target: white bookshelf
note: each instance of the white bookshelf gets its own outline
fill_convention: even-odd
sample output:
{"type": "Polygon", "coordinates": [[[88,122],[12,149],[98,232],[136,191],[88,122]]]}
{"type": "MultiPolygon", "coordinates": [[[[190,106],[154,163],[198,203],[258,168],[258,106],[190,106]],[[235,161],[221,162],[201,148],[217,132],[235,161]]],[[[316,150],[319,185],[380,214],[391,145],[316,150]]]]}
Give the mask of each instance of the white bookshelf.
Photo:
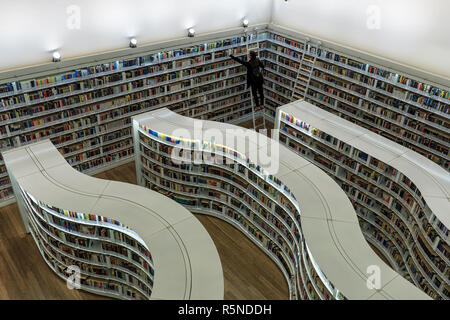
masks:
{"type": "Polygon", "coordinates": [[[305,101],[300,100],[278,108],[276,126],[279,131],[280,142],[309,161],[317,165],[335,180],[348,195],[355,209],[366,237],[372,243],[378,240],[378,246],[384,246],[383,253],[400,273],[435,299],[450,299],[450,269],[449,232],[446,226],[450,225],[448,213],[450,208],[448,197],[450,188],[448,171],[422,156],[383,137],[343,119],[305,101]]]}
{"type": "MultiPolygon", "coordinates": [[[[251,113],[250,92],[245,87],[245,68],[233,62],[227,55],[231,52],[238,56],[245,55],[249,47],[258,46],[257,30],[245,34],[239,29],[189,39],[183,39],[154,44],[133,50],[126,50],[113,54],[102,54],[93,59],[80,59],[63,63],[54,67],[47,65],[41,67],[4,73],[0,74],[0,151],[4,152],[12,148],[27,145],[43,139],[50,139],[74,168],[81,172],[92,174],[112,167],[131,159],[133,155],[130,118],[137,114],[161,107],[167,107],[181,114],[204,119],[212,119],[220,121],[238,121],[251,113]],[[107,138],[115,135],[114,143],[107,138]]],[[[13,199],[13,191],[2,159],[0,159],[0,204],[10,203],[13,199]]]]}
{"type": "Polygon", "coordinates": [[[201,125],[201,135],[213,129],[225,136],[226,129],[238,129],[234,125],[184,117],[164,108],[133,117],[133,130],[135,147],[136,167],[139,184],[157,191],[177,201],[193,212],[215,216],[229,222],[258,245],[281,269],[289,286],[291,299],[430,299],[427,295],[403,278],[383,262],[370,248],[364,238],[351,202],[335,182],[317,167],[275,141],[253,131],[240,128],[239,132],[227,132],[228,136],[243,143],[233,147],[194,136],[194,127],[201,125]],[[271,159],[280,165],[273,172],[269,166],[259,165],[261,159],[249,159],[252,150],[264,149],[267,145],[275,145],[280,151],[271,154],[271,159]],[[368,288],[366,281],[369,275],[365,273],[369,265],[379,265],[382,271],[381,288],[377,290],[368,288]],[[200,163],[183,162],[177,163],[172,160],[181,160],[172,154],[173,148],[181,146],[186,154],[194,155],[200,151],[204,158],[200,163]]]}
{"type": "MultiPolygon", "coordinates": [[[[244,44],[232,44],[217,48],[214,43],[243,36],[238,30],[207,35],[203,42],[173,41],[147,46],[134,55],[128,50],[115,54],[101,55],[89,63],[86,59],[66,63],[57,69],[47,66],[5,73],[1,73],[0,98],[4,105],[0,111],[1,151],[49,137],[60,149],[69,149],[67,157],[75,168],[83,172],[97,172],[112,165],[123,158],[132,157],[133,149],[121,149],[114,152],[104,152],[104,141],[96,143],[96,139],[102,140],[105,134],[130,130],[129,117],[159,107],[166,106],[181,114],[227,122],[250,114],[250,94],[244,87],[243,81],[230,104],[211,106],[215,101],[233,98],[233,92],[224,97],[211,96],[230,89],[228,85],[196,95],[189,95],[200,87],[217,85],[228,79],[238,79],[237,74],[228,74],[237,67],[225,55],[226,50],[233,49],[236,54],[245,54],[249,46],[257,46],[264,61],[268,64],[266,79],[267,113],[270,119],[274,119],[276,107],[301,97],[360,125],[377,130],[385,136],[426,155],[448,169],[450,138],[448,134],[448,84],[441,79],[422,74],[415,76],[413,72],[366,55],[362,58],[354,52],[325,43],[319,47],[313,41],[307,43],[304,35],[271,25],[263,25],[256,31],[250,32],[251,40],[244,44]],[[373,99],[372,94],[381,94],[397,103],[405,103],[434,117],[432,122],[373,99]],[[421,83],[426,92],[368,71],[372,67],[395,74],[394,79],[400,77],[421,83]],[[392,96],[376,86],[382,81],[405,92],[404,97],[392,96]],[[103,90],[111,90],[84,102],[73,101],[70,105],[52,105],[65,99],[85,97],[93,93],[97,94],[103,90]],[[198,48],[206,42],[210,47],[205,51],[166,56],[172,50],[198,48]],[[323,79],[322,76],[338,80],[347,85],[353,85],[367,92],[362,94],[323,79]],[[323,85],[358,100],[357,104],[320,89],[323,85]],[[365,70],[329,58],[338,54],[342,58],[366,66],[365,70]],[[425,105],[423,99],[432,99],[447,109],[439,111],[425,105]],[[220,78],[193,84],[195,80],[223,72],[220,78]],[[191,75],[193,69],[213,65],[218,67],[191,75]],[[103,119],[111,108],[121,113],[113,118],[103,119]],[[417,122],[416,127],[400,126],[401,121],[417,122]],[[418,104],[407,97],[416,93],[422,102],[418,104]],[[189,98],[198,98],[198,103],[187,106],[189,98]],[[433,94],[435,89],[442,89],[442,97],[433,94]],[[96,73],[88,73],[95,66],[102,66],[96,73]],[[80,77],[61,80],[61,74],[67,78],[75,74],[80,77]],[[353,73],[345,76],[336,72],[336,68],[343,72],[353,73]],[[6,106],[9,101],[17,98],[17,103],[6,106]],[[32,126],[23,127],[26,122],[37,122],[32,126]],[[36,80],[33,88],[30,84],[30,77],[36,80]],[[213,100],[200,100],[208,94],[213,100]],[[177,74],[178,78],[170,79],[170,74],[177,74]],[[283,84],[273,78],[283,79],[283,84]],[[46,117],[48,122],[39,124],[46,117]],[[56,73],[59,81],[53,81],[56,73]],[[20,126],[19,130],[12,131],[16,126],[20,126]],[[145,83],[133,86],[140,81],[145,83]],[[44,95],[50,96],[35,99],[44,95]],[[90,149],[84,148],[90,144],[90,149]]],[[[0,176],[0,197],[2,205],[13,201],[12,190],[7,176],[0,176]]],[[[4,165],[0,162],[0,174],[5,173],[4,165]]],[[[123,140],[131,143],[125,134],[123,140]]]]}
{"type": "Polygon", "coordinates": [[[265,89],[269,96],[267,108],[269,117],[275,118],[275,109],[279,106],[302,98],[330,112],[366,128],[373,130],[398,143],[422,154],[449,171],[449,158],[450,137],[448,133],[450,126],[450,81],[446,79],[385,60],[320,39],[315,39],[301,33],[278,26],[269,25],[265,42],[260,42],[260,49],[267,71],[265,89]]]}
{"type": "MultiPolygon", "coordinates": [[[[0,152],[44,139],[50,139],[77,170],[87,173],[99,172],[133,157],[134,148],[120,148],[121,143],[132,143],[127,131],[131,130],[130,117],[156,108],[167,107],[183,115],[209,120],[238,123],[240,118],[248,119],[251,109],[250,93],[245,87],[245,71],[226,56],[231,49],[235,55],[245,55],[248,49],[257,49],[266,66],[266,113],[268,121],[274,121],[276,107],[303,97],[307,100],[366,128],[373,129],[391,139],[427,156],[448,170],[450,139],[449,134],[449,81],[366,54],[314,38],[307,43],[307,35],[271,24],[263,24],[251,28],[245,35],[240,28],[210,34],[147,45],[141,47],[23,69],[0,73],[0,133],[0,152]],[[375,94],[416,109],[416,116],[373,98],[375,94]],[[119,133],[114,150],[107,150],[105,137],[119,133]],[[352,88],[345,88],[323,78],[336,79],[347,86],[353,85],[366,93],[358,93],[352,88]],[[391,94],[378,86],[382,83],[394,87],[396,91],[391,94]],[[243,37],[248,41],[238,43],[222,42],[243,37]],[[441,110],[428,106],[428,99],[433,103],[439,103],[441,110]],[[335,94],[343,95],[359,101],[355,104],[335,94]],[[383,78],[382,73],[391,72],[392,78],[383,78]],[[335,93],[323,90],[325,85],[335,93]],[[423,90],[410,86],[419,84],[423,90]],[[364,65],[365,69],[357,68],[357,64],[364,65]],[[332,60],[338,54],[340,61],[332,60]],[[406,121],[410,126],[399,124],[406,121]],[[411,101],[417,98],[420,102],[411,101]]],[[[4,164],[0,158],[0,205],[11,203],[14,198],[4,164]]]]}
{"type": "Polygon", "coordinates": [[[157,299],[223,299],[223,277],[220,259],[212,239],[198,220],[188,211],[173,201],[156,193],[134,185],[93,178],[74,170],[48,139],[31,145],[13,149],[3,153],[26,230],[31,234],[45,262],[59,277],[65,280],[71,275],[67,268],[74,265],[80,268],[81,289],[94,293],[120,299],[140,300],[157,299]]]}

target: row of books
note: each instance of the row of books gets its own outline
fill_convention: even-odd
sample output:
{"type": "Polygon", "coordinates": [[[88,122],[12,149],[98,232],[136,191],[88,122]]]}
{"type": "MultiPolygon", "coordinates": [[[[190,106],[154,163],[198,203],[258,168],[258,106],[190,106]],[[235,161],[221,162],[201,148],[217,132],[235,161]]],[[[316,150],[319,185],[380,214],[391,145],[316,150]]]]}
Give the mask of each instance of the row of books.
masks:
{"type": "MultiPolygon", "coordinates": [[[[407,192],[402,186],[396,183],[396,180],[391,180],[394,182],[389,189],[392,193],[392,195],[396,194],[404,201],[401,203],[395,200],[394,206],[395,210],[401,214],[406,214],[407,219],[410,221],[414,221],[412,215],[416,213],[419,208],[417,205],[414,213],[410,212],[415,202],[415,198],[411,195],[416,193],[415,188],[414,188],[407,192]],[[409,210],[404,209],[406,204],[409,210]]],[[[378,192],[363,180],[348,171],[343,177],[347,180],[358,184],[359,187],[366,190],[373,195],[375,199],[379,198],[381,200],[380,204],[384,204],[386,209],[389,210],[391,201],[391,195],[383,191],[382,192],[378,191],[378,192]]],[[[360,195],[359,192],[348,185],[345,186],[344,191],[352,193],[353,197],[365,204],[370,208],[374,206],[375,204],[372,199],[366,197],[370,194],[364,195],[360,195]]],[[[367,154],[355,149],[352,156],[359,158],[365,163],[367,160],[367,154]]],[[[398,171],[393,167],[380,166],[388,169],[387,173],[388,177],[394,175],[398,175],[398,171]]],[[[446,270],[442,266],[442,259],[436,259],[432,262],[441,270],[446,270]]],[[[371,158],[371,163],[378,168],[380,165],[380,161],[374,158],[373,163],[371,158]]],[[[363,174],[368,177],[375,176],[375,171],[369,172],[367,167],[366,171],[369,175],[363,174]]],[[[400,224],[402,232],[407,232],[407,227],[400,224]]],[[[324,164],[324,159],[314,158],[319,163],[324,164]]],[[[351,162],[347,164],[356,169],[354,162],[351,162]]],[[[378,204],[377,209],[374,213],[377,214],[378,210],[382,212],[378,204]]],[[[361,165],[359,168],[358,172],[362,172],[361,165]]],[[[392,233],[393,229],[389,229],[388,232],[392,233]]],[[[382,224],[381,227],[390,228],[382,224]]],[[[352,159],[349,158],[345,163],[352,159]]],[[[298,137],[299,130],[296,137],[298,137]]],[[[399,225],[400,221],[396,223],[399,225]]]]}
{"type": "MultiPolygon", "coordinates": [[[[395,193],[402,197],[404,201],[408,204],[410,208],[412,207],[412,203],[413,199],[412,195],[410,193],[406,193],[404,189],[399,186],[401,185],[394,184],[391,188],[391,184],[387,185],[387,184],[384,185],[387,187],[395,193]]],[[[366,172],[368,168],[364,167],[361,165],[358,166],[355,161],[350,159],[351,158],[346,158],[343,162],[345,165],[354,169],[359,168],[357,172],[361,172],[364,169],[366,172]]],[[[395,168],[390,168],[387,173],[390,175],[395,175],[399,172],[394,169],[395,168]]],[[[375,163],[379,166],[379,161],[371,156],[371,163],[375,163]]],[[[376,175],[374,170],[370,175],[370,177],[374,176],[375,177],[376,175]]],[[[413,188],[410,192],[416,193],[413,188]]],[[[295,136],[298,137],[298,135],[295,136]]]]}
{"type": "Polygon", "coordinates": [[[410,78],[407,76],[385,70],[382,68],[374,66],[361,62],[355,60],[331,51],[323,50],[319,48],[317,49],[313,46],[308,46],[304,47],[303,43],[274,34],[271,34],[269,38],[285,44],[292,47],[296,47],[301,50],[305,50],[324,58],[342,63],[351,67],[365,71],[369,74],[374,74],[384,78],[395,84],[401,84],[408,88],[410,88],[427,93],[431,96],[439,97],[445,99],[450,100],[450,91],[427,84],[421,81],[410,78]]]}
{"type": "Polygon", "coordinates": [[[213,49],[234,46],[255,40],[255,34],[250,34],[246,37],[235,37],[228,39],[219,40],[184,48],[177,49],[155,53],[148,56],[127,60],[120,60],[79,69],[64,73],[25,81],[7,83],[0,86],[0,93],[19,92],[23,90],[28,90],[34,88],[45,87],[45,85],[63,83],[68,80],[86,77],[93,75],[122,69],[154,62],[158,62],[164,59],[178,57],[194,53],[198,53],[213,49]]]}
{"type": "MultiPolygon", "coordinates": [[[[73,109],[70,113],[68,110],[61,113],[48,116],[42,119],[36,119],[25,121],[21,123],[14,123],[9,126],[9,131],[12,132],[31,128],[35,126],[39,126],[49,122],[55,121],[76,116],[88,112],[98,111],[102,108],[106,108],[112,105],[119,104],[124,104],[133,100],[137,100],[145,98],[144,94],[159,94],[157,89],[149,89],[149,90],[126,96],[117,100],[101,104],[88,106],[83,108],[73,109]]],[[[215,99],[221,96],[241,91],[245,88],[243,86],[239,87],[235,86],[229,89],[206,96],[206,98],[215,99]]],[[[217,82],[204,87],[207,90],[213,91],[217,88],[222,87],[223,83],[217,82]]],[[[230,78],[227,82],[229,85],[241,78],[235,80],[230,78]]],[[[101,120],[106,119],[105,114],[100,115],[101,120]]],[[[185,95],[179,98],[185,99],[185,95]]],[[[160,102],[158,103],[163,103],[166,101],[160,102]]],[[[134,108],[135,111],[139,109],[134,108]]],[[[207,99],[204,103],[207,103],[207,99]]],[[[116,109],[120,111],[121,109],[116,109]]],[[[205,95],[207,92],[204,92],[205,95]]]]}
{"type": "MultiPolygon", "coordinates": [[[[276,192],[272,185],[268,184],[250,171],[248,171],[248,177],[260,187],[273,196],[276,200],[281,202],[283,205],[288,207],[287,202],[287,198],[284,197],[282,193],[276,192]]],[[[242,178],[238,178],[235,174],[229,172],[229,168],[225,171],[204,165],[199,168],[201,172],[208,173],[213,176],[216,175],[235,183],[240,184],[242,178]]],[[[198,180],[192,181],[189,175],[183,174],[179,174],[165,168],[162,173],[172,178],[181,180],[185,182],[198,183],[204,183],[213,186],[217,186],[218,184],[217,180],[211,180],[199,178],[198,180]]],[[[244,190],[247,190],[256,197],[270,209],[273,206],[272,201],[267,198],[257,189],[246,184],[243,185],[244,190]]],[[[148,148],[142,146],[144,149],[140,150],[150,157],[155,158],[151,154],[148,148]]],[[[292,220],[287,215],[281,214],[288,224],[292,226],[292,220]]],[[[167,156],[161,165],[167,165],[169,162],[170,156],[167,152],[167,156]]],[[[197,192],[197,188],[187,187],[189,193],[193,192],[197,192]]],[[[186,186],[176,186],[176,188],[183,188],[182,191],[186,192],[186,186]]],[[[228,191],[233,192],[238,191],[230,187],[228,191]]],[[[150,141],[141,136],[148,144],[150,141]]],[[[160,172],[157,165],[155,172],[160,172]]],[[[163,158],[158,156],[159,161],[163,158]]],[[[289,210],[295,211],[294,207],[289,210]]],[[[240,195],[244,197],[244,192],[240,195]]],[[[154,167],[152,163],[150,167],[154,167]]],[[[234,170],[230,171],[234,173],[234,170]]],[[[195,173],[191,173],[195,176],[195,173]]],[[[165,151],[171,150],[169,149],[165,151]]]]}
{"type": "MultiPolygon", "coordinates": [[[[323,108],[329,106],[333,109],[339,107],[346,109],[348,111],[349,106],[342,105],[339,101],[335,108],[335,100],[326,95],[313,91],[315,84],[311,82],[311,86],[307,96],[320,100],[319,106],[323,108]]],[[[417,150],[422,154],[445,168],[449,168],[449,163],[443,158],[433,154],[430,154],[428,150],[417,150]]],[[[409,124],[408,126],[414,126],[413,128],[417,130],[421,130],[423,133],[426,129],[428,132],[428,126],[421,124],[414,120],[404,117],[402,122],[409,124]]],[[[340,114],[341,117],[345,116],[349,120],[365,127],[371,130],[374,130],[373,126],[370,126],[366,123],[357,120],[359,117],[356,112],[358,109],[355,105],[355,112],[350,112],[355,115],[351,118],[343,114],[340,114]]],[[[375,120],[369,120],[379,127],[382,127],[389,130],[394,130],[390,123],[379,119],[375,120]]],[[[436,148],[436,151],[440,153],[447,153],[446,148],[442,148],[435,144],[430,144],[430,148],[436,148]]],[[[393,138],[398,135],[398,128],[394,135],[386,136],[390,140],[399,141],[393,138]]],[[[440,130],[437,131],[433,131],[433,135],[437,137],[441,136],[443,140],[445,137],[439,134],[440,130]]],[[[430,120],[430,115],[422,115],[426,120],[430,120]]],[[[406,144],[407,147],[415,149],[415,145],[406,144]]],[[[339,93],[328,88],[326,89],[332,93],[339,93]]],[[[366,122],[369,118],[364,113],[364,119],[366,122]]],[[[440,120],[431,119],[441,124],[440,120]]],[[[352,103],[351,100],[345,103],[352,103]]],[[[381,134],[385,134],[382,130],[381,134]]],[[[402,141],[398,142],[402,144],[402,141]]],[[[403,133],[403,129],[401,129],[403,133]]]]}
{"type": "MultiPolygon", "coordinates": [[[[177,183],[171,183],[167,184],[167,180],[166,183],[175,193],[169,195],[188,207],[195,212],[195,207],[198,206],[203,209],[215,210],[213,211],[220,214],[225,214],[231,218],[236,219],[240,225],[249,226],[250,233],[254,235],[262,242],[268,244],[267,238],[265,234],[275,236],[272,229],[257,216],[248,211],[248,218],[240,214],[233,210],[233,206],[229,206],[226,210],[224,204],[216,202],[212,200],[202,199],[199,204],[195,198],[191,198],[181,195],[176,195],[177,189],[184,187],[177,183]],[[263,232],[259,231],[258,227],[262,228],[263,232]],[[253,223],[255,227],[252,226],[253,223]]],[[[160,183],[164,184],[164,179],[158,176],[151,176],[152,180],[159,184],[160,183]]],[[[276,239],[277,243],[282,239],[276,239]]],[[[143,173],[146,177],[147,174],[143,173]]]]}
{"type": "MultiPolygon", "coordinates": [[[[91,247],[93,241],[97,243],[97,240],[92,240],[84,237],[83,235],[102,236],[100,231],[99,235],[95,231],[96,227],[82,224],[79,224],[61,219],[55,216],[51,216],[52,222],[66,229],[68,233],[61,233],[61,231],[50,226],[42,220],[37,225],[42,226],[56,235],[54,231],[57,230],[58,238],[62,240],[66,239],[68,242],[87,247],[91,247]],[[74,231],[80,234],[73,234],[74,231]]],[[[118,245],[112,244],[107,242],[102,244],[102,249],[122,254],[127,257],[127,249],[118,245]]],[[[61,248],[65,252],[74,255],[74,251],[79,251],[77,249],[69,247],[49,237],[45,237],[47,241],[51,239],[52,244],[56,247],[61,248]]],[[[113,236],[112,238],[123,242],[129,245],[134,244],[134,239],[131,238],[119,232],[108,229],[111,232],[115,233],[115,239],[113,236]]],[[[95,253],[82,251],[84,252],[83,257],[89,256],[89,261],[93,256],[97,257],[96,262],[106,262],[104,253],[99,252],[95,253]]],[[[152,276],[154,272],[142,258],[138,257],[133,259],[141,265],[145,265],[147,271],[151,271],[152,276]]],[[[139,250],[151,260],[151,256],[148,251],[144,247],[140,246],[139,250]]],[[[134,272],[144,277],[149,277],[137,271],[134,267],[134,272]]],[[[37,216],[33,211],[32,215],[36,218],[37,216]]],[[[73,260],[74,264],[79,263],[75,260],[73,260]]],[[[101,228],[101,230],[106,230],[106,228],[101,228]]]]}
{"type": "MultiPolygon", "coordinates": [[[[121,85],[104,89],[94,92],[92,92],[78,96],[74,96],[69,98],[65,98],[51,102],[45,102],[45,109],[41,106],[32,107],[31,110],[28,108],[11,111],[1,115],[1,119],[5,120],[22,116],[32,115],[37,112],[44,111],[57,108],[81,103],[107,96],[137,89],[137,82],[133,85],[131,82],[127,85],[121,85]]],[[[175,72],[172,75],[168,74],[164,76],[159,76],[153,79],[157,83],[170,81],[178,77],[175,72]]],[[[149,89],[150,90],[158,90],[159,93],[165,93],[165,87],[149,89]]],[[[206,78],[201,81],[197,80],[196,85],[203,81],[209,81],[217,78],[213,78],[206,78]]],[[[153,84],[153,82],[145,84],[153,84]]],[[[225,74],[221,75],[225,77],[225,74]]],[[[139,85],[143,87],[143,84],[139,85]]],[[[176,89],[175,87],[170,89],[176,89]]]]}
{"type": "MultiPolygon", "coordinates": [[[[435,101],[428,97],[422,97],[420,101],[424,106],[432,108],[440,111],[444,113],[447,113],[448,109],[448,104],[443,103],[441,102],[435,101]]],[[[333,65],[331,68],[335,68],[333,65]]],[[[338,70],[337,70],[338,72],[340,71],[338,70]]],[[[319,63],[320,65],[320,60],[319,63]]]]}

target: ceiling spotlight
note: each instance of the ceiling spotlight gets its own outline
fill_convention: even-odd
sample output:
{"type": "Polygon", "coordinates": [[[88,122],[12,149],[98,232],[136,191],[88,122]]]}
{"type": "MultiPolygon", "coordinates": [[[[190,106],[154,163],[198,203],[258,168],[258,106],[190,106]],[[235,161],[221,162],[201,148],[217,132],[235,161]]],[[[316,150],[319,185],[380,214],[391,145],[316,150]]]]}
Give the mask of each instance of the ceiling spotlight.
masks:
{"type": "Polygon", "coordinates": [[[58,51],[54,51],[56,52],[53,52],[53,62],[59,62],[61,60],[61,56],[59,52],[58,51]]]}
{"type": "Polygon", "coordinates": [[[188,36],[190,37],[194,37],[195,33],[195,30],[193,28],[189,28],[188,31],[188,36]]]}
{"type": "Polygon", "coordinates": [[[132,48],[136,48],[137,46],[137,40],[134,38],[133,37],[130,41],[129,46],[132,48]]]}
{"type": "Polygon", "coordinates": [[[249,23],[248,19],[244,19],[242,22],[243,27],[246,28],[247,28],[249,23]]]}

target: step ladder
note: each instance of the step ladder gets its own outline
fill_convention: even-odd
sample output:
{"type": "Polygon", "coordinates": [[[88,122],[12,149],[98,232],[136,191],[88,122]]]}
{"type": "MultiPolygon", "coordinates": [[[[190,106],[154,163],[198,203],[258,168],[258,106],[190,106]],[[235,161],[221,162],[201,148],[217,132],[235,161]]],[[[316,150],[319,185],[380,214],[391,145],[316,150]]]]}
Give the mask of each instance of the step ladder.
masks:
{"type": "Polygon", "coordinates": [[[253,127],[254,130],[257,131],[259,130],[257,129],[266,129],[265,122],[265,112],[264,107],[261,109],[259,109],[263,111],[262,116],[262,123],[257,124],[256,121],[255,114],[255,110],[254,99],[252,99],[252,104],[251,102],[252,109],[253,127]]]}
{"type": "Polygon", "coordinates": [[[306,38],[304,43],[304,47],[297,71],[297,76],[294,82],[291,98],[293,100],[297,100],[306,98],[314,69],[315,64],[318,56],[317,51],[321,46],[322,42],[318,41],[316,47],[315,52],[311,54],[311,48],[310,39],[306,38]],[[306,71],[302,68],[307,67],[306,71]]]}

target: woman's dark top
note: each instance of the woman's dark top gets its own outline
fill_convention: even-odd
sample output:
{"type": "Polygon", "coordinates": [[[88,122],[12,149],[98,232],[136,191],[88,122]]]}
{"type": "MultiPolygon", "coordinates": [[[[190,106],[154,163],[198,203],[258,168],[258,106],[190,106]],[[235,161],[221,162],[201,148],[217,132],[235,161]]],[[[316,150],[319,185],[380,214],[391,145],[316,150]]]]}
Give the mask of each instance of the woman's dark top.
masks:
{"type": "Polygon", "coordinates": [[[263,81],[263,76],[261,70],[260,72],[260,68],[264,69],[264,65],[263,64],[260,60],[259,58],[252,59],[249,61],[243,60],[236,57],[232,55],[230,55],[231,58],[239,63],[243,65],[247,68],[247,89],[249,86],[256,85],[262,85],[263,81]]]}

